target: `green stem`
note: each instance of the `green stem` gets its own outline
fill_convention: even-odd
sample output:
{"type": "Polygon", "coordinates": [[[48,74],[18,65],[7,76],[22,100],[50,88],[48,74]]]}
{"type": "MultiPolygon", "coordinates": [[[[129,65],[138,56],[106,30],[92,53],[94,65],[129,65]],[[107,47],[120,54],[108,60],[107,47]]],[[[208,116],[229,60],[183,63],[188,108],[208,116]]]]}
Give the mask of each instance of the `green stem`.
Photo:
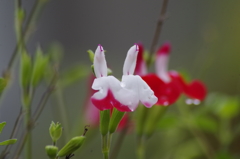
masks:
{"type": "Polygon", "coordinates": [[[109,157],[109,146],[108,148],[109,144],[109,134],[105,134],[107,135],[102,135],[102,151],[104,159],[108,159],[109,157]]]}
{"type": "Polygon", "coordinates": [[[144,137],[142,135],[139,139],[138,137],[137,148],[137,158],[140,159],[145,159],[145,152],[146,154],[145,149],[145,143],[146,145],[145,141],[146,142],[144,137]]]}
{"type": "Polygon", "coordinates": [[[27,159],[31,159],[32,146],[32,142],[31,127],[31,108],[29,108],[31,107],[27,108],[25,117],[25,121],[26,131],[28,132],[27,135],[26,139],[25,152],[25,158],[27,159]]]}

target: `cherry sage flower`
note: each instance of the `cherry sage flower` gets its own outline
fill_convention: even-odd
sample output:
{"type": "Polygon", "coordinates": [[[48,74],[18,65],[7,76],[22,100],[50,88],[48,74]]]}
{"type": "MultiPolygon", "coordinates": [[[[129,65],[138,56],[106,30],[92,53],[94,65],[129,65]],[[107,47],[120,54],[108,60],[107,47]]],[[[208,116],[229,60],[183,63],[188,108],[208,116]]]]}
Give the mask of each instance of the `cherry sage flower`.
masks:
{"type": "Polygon", "coordinates": [[[92,89],[99,90],[91,98],[92,103],[100,110],[110,109],[114,107],[120,111],[124,112],[133,111],[136,109],[140,100],[146,107],[150,107],[157,102],[157,98],[155,97],[153,92],[150,88],[145,81],[143,81],[141,77],[133,75],[135,68],[136,64],[136,60],[138,52],[138,47],[139,46],[135,45],[129,49],[124,65],[123,70],[122,82],[112,76],[107,76],[107,66],[105,58],[104,51],[101,45],[99,45],[95,52],[94,61],[94,69],[96,77],[92,85],[92,89]]]}
{"type": "Polygon", "coordinates": [[[122,82],[121,83],[122,88],[118,93],[117,99],[124,105],[120,107],[115,106],[118,110],[123,111],[134,111],[137,107],[139,103],[139,101],[144,105],[149,108],[157,102],[157,98],[154,94],[154,93],[148,85],[141,77],[137,75],[133,75],[136,65],[137,57],[139,49],[138,45],[133,45],[128,51],[127,56],[124,63],[123,70],[122,82]],[[131,92],[130,94],[124,94],[125,89],[131,92]]]}
{"type": "Polygon", "coordinates": [[[189,97],[200,101],[204,99],[206,95],[206,89],[204,85],[201,81],[197,80],[194,80],[190,83],[186,83],[183,78],[178,72],[174,71],[169,71],[168,73],[168,65],[169,55],[171,48],[171,47],[170,43],[165,43],[164,45],[160,47],[157,53],[156,62],[155,61],[156,70],[156,74],[150,74],[142,76],[143,80],[145,80],[154,92],[157,97],[158,97],[158,101],[157,104],[167,106],[173,104],[179,97],[181,93],[183,93],[189,97]]]}

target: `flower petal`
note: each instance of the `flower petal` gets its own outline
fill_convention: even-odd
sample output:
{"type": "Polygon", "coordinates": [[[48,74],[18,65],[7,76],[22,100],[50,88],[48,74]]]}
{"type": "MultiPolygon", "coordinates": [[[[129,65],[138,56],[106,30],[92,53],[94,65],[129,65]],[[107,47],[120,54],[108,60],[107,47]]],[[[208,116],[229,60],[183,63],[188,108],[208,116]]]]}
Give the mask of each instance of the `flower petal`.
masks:
{"type": "Polygon", "coordinates": [[[106,77],[107,75],[107,66],[105,58],[104,50],[102,46],[99,44],[95,52],[94,61],[93,63],[94,67],[94,71],[97,78],[102,77],[106,77]]]}
{"type": "Polygon", "coordinates": [[[115,99],[114,96],[115,92],[118,92],[121,88],[120,83],[121,82],[114,77],[112,76],[106,76],[108,77],[104,77],[96,78],[93,83],[92,88],[92,89],[97,90],[98,90],[91,98],[92,103],[100,110],[103,110],[110,109],[114,106],[111,104],[115,103],[115,99]]]}
{"type": "Polygon", "coordinates": [[[135,72],[136,75],[142,76],[147,74],[147,69],[146,64],[144,60],[143,55],[144,49],[142,44],[138,44],[139,48],[139,52],[138,52],[136,65],[135,72]]]}
{"type": "Polygon", "coordinates": [[[135,45],[131,47],[128,51],[127,56],[124,63],[123,70],[123,75],[132,75],[134,72],[136,65],[137,56],[139,49],[137,44],[135,44],[135,45]]]}
{"type": "Polygon", "coordinates": [[[128,107],[131,111],[134,111],[137,107],[140,100],[146,107],[150,107],[153,105],[157,102],[157,97],[153,95],[155,94],[153,92],[147,84],[142,80],[140,76],[136,75],[123,75],[121,85],[123,89],[120,91],[119,92],[119,96],[116,96],[117,100],[121,103],[128,107]]]}
{"type": "Polygon", "coordinates": [[[156,72],[159,77],[166,83],[170,82],[171,80],[170,76],[168,74],[168,67],[169,55],[171,48],[171,47],[170,43],[167,42],[163,44],[159,49],[157,53],[156,62],[156,72]]]}
{"type": "Polygon", "coordinates": [[[189,97],[195,99],[201,100],[201,101],[205,99],[207,92],[207,90],[205,86],[202,82],[198,80],[194,80],[190,83],[189,84],[185,82],[183,78],[180,74],[175,71],[170,71],[169,74],[174,81],[178,82],[178,84],[184,93],[189,97]]]}
{"type": "Polygon", "coordinates": [[[155,95],[158,99],[157,104],[161,105],[166,106],[173,104],[179,97],[181,93],[181,91],[176,83],[172,81],[168,83],[166,83],[160,79],[157,75],[153,74],[149,74],[145,76],[142,76],[142,78],[149,86],[154,92],[155,95]]]}

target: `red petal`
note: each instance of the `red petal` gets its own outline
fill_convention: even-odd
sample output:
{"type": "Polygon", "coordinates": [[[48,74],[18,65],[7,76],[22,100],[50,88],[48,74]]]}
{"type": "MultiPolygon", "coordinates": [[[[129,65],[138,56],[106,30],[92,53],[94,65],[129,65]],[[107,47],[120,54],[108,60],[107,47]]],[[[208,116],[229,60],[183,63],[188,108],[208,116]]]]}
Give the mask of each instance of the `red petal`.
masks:
{"type": "Polygon", "coordinates": [[[170,71],[169,74],[171,76],[172,80],[176,81],[182,90],[188,97],[200,100],[202,101],[206,97],[207,91],[206,87],[205,86],[202,82],[198,80],[194,80],[189,84],[186,83],[180,74],[174,71],[170,71]]]}
{"type": "Polygon", "coordinates": [[[111,103],[113,102],[110,102],[115,100],[115,99],[112,92],[109,90],[108,91],[107,96],[104,98],[100,100],[99,100],[92,98],[91,99],[91,100],[94,106],[95,105],[99,110],[103,111],[104,110],[111,109],[113,107],[111,103]]]}
{"type": "Polygon", "coordinates": [[[159,99],[158,100],[157,104],[166,106],[169,105],[173,104],[179,97],[181,93],[181,91],[178,86],[174,81],[167,83],[163,82],[157,75],[153,74],[149,74],[147,75],[142,77],[142,78],[150,87],[154,92],[155,96],[159,99]]]}
{"type": "Polygon", "coordinates": [[[188,89],[186,93],[188,96],[192,98],[201,100],[201,101],[205,99],[207,92],[205,85],[200,81],[199,80],[195,80],[193,81],[188,85],[188,89]]]}

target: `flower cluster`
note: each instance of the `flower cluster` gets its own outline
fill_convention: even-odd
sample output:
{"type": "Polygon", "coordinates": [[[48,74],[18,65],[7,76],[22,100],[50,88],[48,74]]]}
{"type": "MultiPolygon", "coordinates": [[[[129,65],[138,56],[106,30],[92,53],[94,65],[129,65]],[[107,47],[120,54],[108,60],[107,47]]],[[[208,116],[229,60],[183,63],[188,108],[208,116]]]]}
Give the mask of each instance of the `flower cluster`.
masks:
{"type": "Polygon", "coordinates": [[[96,77],[92,85],[92,89],[98,91],[92,95],[91,99],[92,103],[100,110],[104,110],[111,109],[114,107],[118,110],[124,112],[134,111],[137,107],[140,101],[144,105],[149,108],[157,102],[157,98],[152,90],[148,85],[141,77],[137,75],[133,75],[135,70],[138,52],[139,52],[139,46],[137,45],[132,46],[128,51],[127,56],[124,63],[122,80],[120,81],[113,76],[107,76],[107,65],[103,48],[100,44],[96,49],[95,53],[93,65],[94,65],[94,70],[96,77]]]}
{"type": "Polygon", "coordinates": [[[190,98],[196,103],[198,103],[204,99],[207,93],[207,92],[206,88],[202,82],[198,80],[194,80],[189,83],[185,82],[185,81],[181,75],[176,71],[168,71],[168,64],[169,56],[171,49],[171,45],[167,42],[161,46],[157,52],[155,66],[156,71],[155,75],[154,73],[147,74],[145,60],[144,62],[143,55],[143,46],[140,44],[138,44],[140,49],[139,50],[137,65],[135,73],[141,75],[142,79],[147,83],[154,92],[154,93],[158,98],[157,104],[159,105],[168,106],[174,103],[179,97],[182,93],[183,93],[190,98]]]}

